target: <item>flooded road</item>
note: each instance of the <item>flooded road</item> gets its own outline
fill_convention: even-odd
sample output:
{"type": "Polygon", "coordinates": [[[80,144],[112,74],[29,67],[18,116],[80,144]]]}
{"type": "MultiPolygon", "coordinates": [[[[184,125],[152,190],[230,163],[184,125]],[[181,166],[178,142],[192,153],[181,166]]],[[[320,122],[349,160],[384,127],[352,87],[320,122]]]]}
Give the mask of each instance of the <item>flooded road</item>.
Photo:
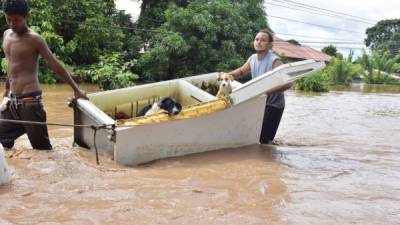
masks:
{"type": "MultiPolygon", "coordinates": [[[[6,153],[13,175],[12,183],[0,187],[0,224],[206,224],[386,224],[400,224],[400,88],[395,87],[371,90],[365,87],[355,86],[350,90],[343,90],[317,95],[287,92],[287,104],[277,136],[280,146],[263,146],[257,145],[234,149],[229,149],[162,160],[136,167],[124,167],[116,165],[106,155],[100,158],[101,165],[96,167],[94,154],[78,147],[72,147],[72,128],[48,127],[54,151],[32,151],[26,136],[19,138],[14,149],[6,153]]],[[[72,110],[66,106],[67,99],[72,93],[67,86],[45,86],[44,104],[48,114],[48,122],[72,124],[72,110]]],[[[95,90],[88,86],[85,90],[95,90]]]]}

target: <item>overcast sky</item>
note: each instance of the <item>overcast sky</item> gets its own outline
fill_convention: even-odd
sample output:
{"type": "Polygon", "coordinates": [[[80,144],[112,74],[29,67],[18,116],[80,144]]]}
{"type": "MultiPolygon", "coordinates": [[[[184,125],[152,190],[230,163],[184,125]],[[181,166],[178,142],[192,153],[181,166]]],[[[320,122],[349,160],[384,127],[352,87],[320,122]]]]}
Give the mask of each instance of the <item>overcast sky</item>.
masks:
{"type": "MultiPolygon", "coordinates": [[[[363,46],[366,28],[373,26],[378,20],[400,18],[400,0],[335,0],[331,1],[313,0],[266,0],[265,6],[268,16],[268,23],[277,36],[286,40],[291,39],[295,39],[306,45],[319,49],[331,43],[338,47],[341,52],[347,55],[348,51],[352,48],[358,56],[363,46]],[[321,25],[326,27],[316,26],[311,24],[321,25]],[[354,42],[351,44],[342,42],[354,42]],[[330,10],[325,12],[323,9],[330,10]]],[[[134,0],[116,0],[117,8],[125,10],[135,18],[139,17],[140,7],[140,1],[134,0]]]]}

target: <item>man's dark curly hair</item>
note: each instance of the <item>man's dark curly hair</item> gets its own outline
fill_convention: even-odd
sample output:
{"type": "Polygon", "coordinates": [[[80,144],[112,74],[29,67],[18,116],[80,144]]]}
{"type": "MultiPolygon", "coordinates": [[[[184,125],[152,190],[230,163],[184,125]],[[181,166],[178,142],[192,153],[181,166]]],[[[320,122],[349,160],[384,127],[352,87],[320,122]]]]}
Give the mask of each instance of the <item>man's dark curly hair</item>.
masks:
{"type": "Polygon", "coordinates": [[[262,29],[261,31],[260,29],[258,33],[264,33],[268,35],[268,39],[271,44],[274,40],[273,34],[268,30],[266,29],[262,29]]]}
{"type": "Polygon", "coordinates": [[[4,0],[3,3],[3,10],[5,14],[12,15],[16,15],[27,16],[29,12],[29,5],[27,0],[4,0]]]}

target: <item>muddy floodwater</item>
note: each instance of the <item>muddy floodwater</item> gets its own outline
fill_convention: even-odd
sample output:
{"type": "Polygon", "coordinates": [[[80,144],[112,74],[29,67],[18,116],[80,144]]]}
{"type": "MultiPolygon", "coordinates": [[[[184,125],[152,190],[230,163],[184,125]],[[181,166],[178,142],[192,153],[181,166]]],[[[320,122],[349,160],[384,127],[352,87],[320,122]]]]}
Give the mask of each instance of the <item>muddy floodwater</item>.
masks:
{"type": "MultiPolygon", "coordinates": [[[[12,182],[0,187],[0,224],[39,224],[43,225],[64,224],[108,224],[112,225],[127,224],[244,224],[291,224],[296,225],[329,224],[400,225],[400,86],[376,86],[354,85],[350,88],[338,88],[328,93],[310,94],[287,91],[287,104],[277,136],[279,145],[255,145],[234,149],[228,149],[161,160],[135,167],[118,166],[107,156],[100,156],[100,166],[96,166],[94,153],[72,145],[73,128],[65,127],[48,127],[54,149],[50,151],[33,151],[26,136],[19,137],[13,150],[5,152],[12,172],[12,182]]],[[[44,102],[48,117],[48,122],[72,124],[72,110],[67,107],[67,98],[73,93],[66,85],[44,86],[44,102]]],[[[90,92],[96,89],[92,86],[82,86],[90,92]]]]}

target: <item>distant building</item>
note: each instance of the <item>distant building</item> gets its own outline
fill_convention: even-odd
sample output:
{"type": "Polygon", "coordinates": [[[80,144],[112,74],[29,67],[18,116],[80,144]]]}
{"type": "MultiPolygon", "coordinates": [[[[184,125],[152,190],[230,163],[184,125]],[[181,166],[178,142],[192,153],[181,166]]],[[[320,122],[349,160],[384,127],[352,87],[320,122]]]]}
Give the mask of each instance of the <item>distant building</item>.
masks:
{"type": "Polygon", "coordinates": [[[309,59],[313,59],[317,61],[321,61],[330,62],[332,59],[332,57],[322,52],[307,46],[301,45],[295,45],[276,37],[274,37],[273,51],[280,56],[288,58],[290,62],[309,59]]]}

